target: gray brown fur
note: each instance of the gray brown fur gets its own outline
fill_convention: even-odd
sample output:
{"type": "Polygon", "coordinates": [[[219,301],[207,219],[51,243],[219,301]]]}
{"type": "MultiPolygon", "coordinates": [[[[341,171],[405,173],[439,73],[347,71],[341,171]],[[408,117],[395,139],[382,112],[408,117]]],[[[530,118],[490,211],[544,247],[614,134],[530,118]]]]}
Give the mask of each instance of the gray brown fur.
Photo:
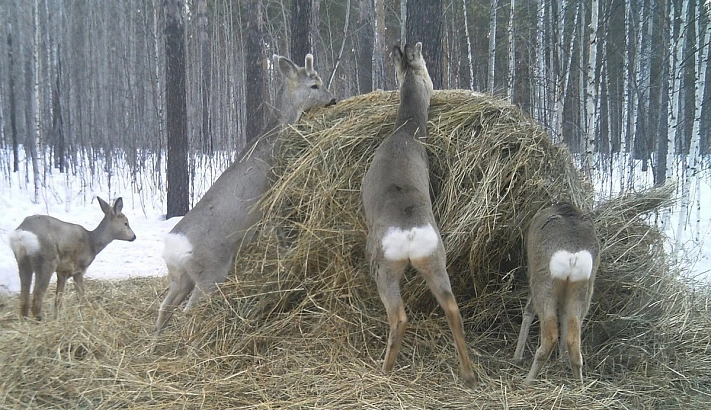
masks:
{"type": "Polygon", "coordinates": [[[67,279],[71,277],[78,297],[81,301],[84,296],[83,275],[98,253],[114,240],[134,241],[136,237],[129,225],[127,217],[121,212],[123,204],[122,198],[117,198],[113,206],[96,197],[105,216],[94,231],[89,231],[79,225],[62,221],[47,215],[35,215],[27,217],[9,237],[12,249],[17,261],[21,285],[20,302],[20,315],[27,318],[29,311],[29,292],[34,272],[35,278],[31,311],[37,320],[42,320],[42,304],[52,273],[57,272],[57,285],[55,299],[55,317],[61,305],[61,299],[67,279]],[[32,234],[36,237],[39,245],[38,249],[34,249],[32,234]]]}
{"type": "Polygon", "coordinates": [[[183,235],[192,244],[192,252],[179,263],[169,267],[170,288],[160,307],[155,329],[157,333],[164,327],[177,307],[192,293],[185,310],[198,303],[202,296],[215,290],[217,285],[225,281],[240,247],[251,243],[255,226],[263,216],[255,206],[270,186],[269,177],[275,158],[273,153],[277,135],[282,126],[295,123],[303,112],[315,106],[335,104],[335,98],[324,86],[313,66],[313,58],[310,54],[305,57],[305,67],[299,67],[285,57],[274,55],[273,62],[283,76],[283,83],[280,100],[273,111],[266,133],[245,149],[241,157],[224,171],[196,205],[171,229],[171,234],[183,235]]]}
{"type": "Polygon", "coordinates": [[[426,135],[430,99],[433,92],[432,84],[421,51],[421,42],[414,45],[406,45],[403,52],[398,46],[394,47],[391,57],[400,83],[400,102],[394,131],[377,149],[362,183],[362,201],[368,232],[366,247],[372,274],[375,278],[380,296],[386,308],[390,329],[383,368],[384,372],[391,372],[403,338],[407,321],[400,290],[400,283],[406,268],[410,265],[424,277],[429,287],[444,310],[453,335],[460,366],[460,376],[466,385],[473,386],[479,381],[472,371],[464,336],[462,320],[446,270],[446,255],[433,213],[429,190],[430,186],[427,154],[423,142],[426,135]],[[405,230],[430,225],[436,234],[437,245],[432,252],[423,257],[394,260],[385,257],[382,241],[391,227],[405,230]]]}
{"type": "Polygon", "coordinates": [[[535,316],[538,316],[541,323],[540,345],[535,354],[532,366],[526,378],[526,383],[531,383],[537,376],[548,359],[559,337],[558,324],[561,328],[560,356],[564,357],[567,350],[573,376],[582,383],[582,357],[580,345],[582,323],[589,308],[596,274],[600,261],[600,246],[591,217],[582,213],[579,209],[569,203],[561,203],[541,210],[535,215],[529,227],[525,238],[528,268],[530,295],[524,310],[524,315],[514,358],[521,361],[530,326],[535,316]],[[554,253],[561,249],[572,253],[587,250],[592,256],[592,270],[588,279],[575,281],[553,278],[550,269],[550,260],[554,253]]]}

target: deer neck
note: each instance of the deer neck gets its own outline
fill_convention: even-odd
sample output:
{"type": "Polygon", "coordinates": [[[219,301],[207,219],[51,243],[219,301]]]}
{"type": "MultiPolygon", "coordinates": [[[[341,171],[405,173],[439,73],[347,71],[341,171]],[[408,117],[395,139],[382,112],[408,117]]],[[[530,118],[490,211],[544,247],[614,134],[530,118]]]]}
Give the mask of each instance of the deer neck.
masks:
{"type": "Polygon", "coordinates": [[[419,87],[412,81],[405,80],[400,92],[400,103],[395,124],[395,129],[402,128],[412,131],[412,136],[417,131],[419,137],[425,135],[428,118],[428,114],[430,99],[430,93],[423,87],[419,87]]]}
{"type": "Polygon", "coordinates": [[[102,251],[113,239],[109,233],[109,222],[107,218],[104,218],[100,223],[94,230],[89,232],[89,234],[92,240],[93,250],[97,254],[102,251]]]}
{"type": "Polygon", "coordinates": [[[296,123],[303,112],[293,103],[293,99],[285,89],[281,94],[277,100],[277,104],[271,107],[270,110],[269,120],[267,123],[266,131],[281,128],[281,126],[290,125],[296,123]]]}

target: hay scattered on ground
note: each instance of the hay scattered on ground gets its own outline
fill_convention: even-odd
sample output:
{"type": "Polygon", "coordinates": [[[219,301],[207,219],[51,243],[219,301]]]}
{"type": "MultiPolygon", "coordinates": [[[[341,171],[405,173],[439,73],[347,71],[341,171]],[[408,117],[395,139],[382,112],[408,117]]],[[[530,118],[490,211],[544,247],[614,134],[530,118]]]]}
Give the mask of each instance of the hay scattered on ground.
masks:
{"type": "Polygon", "coordinates": [[[667,265],[661,234],[644,219],[669,203],[673,189],[666,186],[595,205],[596,225],[604,248],[592,308],[584,331],[585,385],[576,387],[565,364],[551,359],[534,387],[521,387],[537,342],[537,327],[533,325],[524,362],[520,367],[511,361],[527,292],[522,257],[522,233],[536,210],[552,201],[566,199],[592,211],[592,188],[580,178],[566,149],[551,144],[542,129],[508,103],[464,91],[439,91],[432,100],[428,142],[435,209],[448,252],[449,272],[464,318],[468,344],[480,352],[479,372],[484,384],[475,392],[466,391],[457,380],[457,361],[446,321],[420,277],[410,272],[402,288],[410,321],[393,376],[380,373],[388,325],[364,255],[365,227],[361,214],[359,190],[362,176],[375,148],[392,129],[398,100],[394,92],[378,92],[349,99],[329,109],[313,112],[281,137],[283,147],[273,189],[261,204],[267,213],[258,240],[237,259],[235,274],[210,301],[175,319],[151,353],[151,332],[166,279],[88,283],[92,305],[81,309],[69,302],[60,320],[36,324],[17,321],[15,300],[0,302],[0,407],[154,408],[192,407],[303,408],[648,408],[709,407],[711,399],[704,387],[711,379],[709,290],[691,291],[667,265]]]}

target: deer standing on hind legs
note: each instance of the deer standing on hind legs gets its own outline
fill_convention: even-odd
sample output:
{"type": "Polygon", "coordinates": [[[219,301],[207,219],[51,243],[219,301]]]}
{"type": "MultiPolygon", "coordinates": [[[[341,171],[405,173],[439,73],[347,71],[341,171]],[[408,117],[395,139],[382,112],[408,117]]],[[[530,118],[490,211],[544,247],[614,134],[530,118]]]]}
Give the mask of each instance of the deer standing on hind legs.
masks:
{"type": "Polygon", "coordinates": [[[55,299],[55,318],[60,308],[62,296],[67,279],[71,277],[80,302],[84,297],[83,277],[87,269],[99,252],[115,239],[119,240],[134,241],[136,236],[129,226],[127,217],[121,213],[123,205],[122,197],[115,200],[113,207],[97,196],[101,208],[105,216],[94,231],[89,231],[79,225],[65,222],[47,215],[35,215],[25,218],[15,231],[9,233],[9,242],[17,261],[21,285],[20,304],[20,313],[23,318],[28,316],[29,306],[29,294],[33,273],[36,275],[31,309],[34,317],[38,320],[42,319],[42,303],[52,275],[56,270],[57,276],[57,283],[55,299]]]}
{"type": "Polygon", "coordinates": [[[168,321],[177,307],[191,294],[185,310],[196,304],[206,294],[213,292],[219,284],[224,282],[240,248],[250,243],[254,233],[254,228],[263,215],[255,206],[270,186],[269,175],[275,160],[275,141],[282,127],[296,122],[304,111],[316,106],[328,106],[336,103],[335,98],[324,86],[313,65],[313,56],[309,53],[305,59],[305,67],[299,67],[287,58],[275,55],[272,61],[284,78],[280,100],[272,111],[265,133],[244,149],[242,156],[223,172],[201,199],[175,226],[166,237],[163,257],[169,270],[170,284],[168,293],[160,306],[155,331],[156,336],[168,321]]]}
{"type": "Polygon", "coordinates": [[[472,370],[465,342],[462,319],[450,283],[446,268],[446,254],[433,213],[430,195],[429,170],[427,154],[424,144],[430,99],[433,92],[433,86],[420,50],[422,46],[419,42],[413,46],[406,45],[403,52],[398,46],[394,47],[391,56],[400,86],[400,103],[395,124],[395,130],[377,149],[362,182],[362,201],[368,231],[366,247],[370,263],[371,272],[375,279],[380,297],[386,308],[390,328],[383,368],[384,372],[391,372],[402,341],[407,321],[400,290],[400,282],[409,264],[424,277],[429,288],[445,312],[458,354],[461,378],[466,385],[472,387],[479,382],[472,370]]]}
{"type": "Polygon", "coordinates": [[[559,353],[562,358],[567,350],[573,376],[582,383],[581,329],[583,320],[588,311],[600,258],[600,245],[597,238],[593,222],[589,215],[585,215],[576,207],[567,203],[560,203],[541,210],[534,216],[526,234],[525,242],[527,257],[530,294],[524,313],[514,358],[521,361],[530,326],[536,314],[539,318],[541,331],[540,344],[535,353],[533,364],[525,380],[527,384],[533,382],[548,359],[559,337],[558,324],[560,319],[561,339],[559,346],[559,353]]]}

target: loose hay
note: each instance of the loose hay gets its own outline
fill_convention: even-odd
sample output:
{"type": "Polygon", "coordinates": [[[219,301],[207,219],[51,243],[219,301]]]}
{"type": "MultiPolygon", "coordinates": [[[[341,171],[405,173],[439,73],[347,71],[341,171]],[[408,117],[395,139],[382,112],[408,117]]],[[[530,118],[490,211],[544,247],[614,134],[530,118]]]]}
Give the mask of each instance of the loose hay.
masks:
{"type": "Polygon", "coordinates": [[[604,251],[592,305],[584,332],[585,386],[575,386],[565,364],[549,362],[534,388],[520,387],[537,341],[534,324],[521,368],[511,362],[527,292],[522,256],[522,233],[536,210],[552,201],[566,199],[592,211],[592,188],[580,178],[566,149],[551,144],[544,131],[508,103],[464,91],[438,91],[432,99],[428,141],[435,209],[448,253],[450,277],[463,314],[468,343],[482,354],[479,361],[484,382],[478,392],[469,392],[456,383],[457,361],[445,319],[420,277],[408,273],[403,291],[410,322],[393,376],[379,372],[387,335],[386,317],[364,256],[365,228],[360,209],[360,182],[376,146],[392,129],[398,100],[395,92],[377,92],[343,101],[331,109],[315,111],[281,137],[283,147],[273,189],[260,204],[267,214],[257,241],[236,260],[236,272],[211,300],[178,317],[150,354],[151,332],[165,279],[88,284],[95,303],[80,310],[69,302],[62,320],[38,324],[17,322],[15,299],[2,307],[0,405],[5,407],[156,408],[190,407],[303,408],[620,408],[709,407],[711,400],[704,387],[711,377],[709,291],[692,292],[667,265],[661,234],[643,218],[669,202],[673,189],[667,186],[612,200],[595,207],[596,223],[604,251]]]}

